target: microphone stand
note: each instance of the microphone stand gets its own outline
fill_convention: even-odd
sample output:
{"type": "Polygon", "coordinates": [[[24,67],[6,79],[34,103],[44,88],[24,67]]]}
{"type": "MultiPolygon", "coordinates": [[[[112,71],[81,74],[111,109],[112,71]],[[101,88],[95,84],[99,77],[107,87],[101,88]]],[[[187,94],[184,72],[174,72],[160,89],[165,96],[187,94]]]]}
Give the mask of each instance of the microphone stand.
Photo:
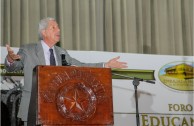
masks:
{"type": "Polygon", "coordinates": [[[133,83],[135,91],[135,96],[136,110],[136,125],[139,126],[140,126],[139,110],[138,105],[138,100],[137,91],[137,87],[140,83],[140,81],[143,81],[148,83],[155,84],[155,82],[153,81],[148,80],[144,80],[140,78],[132,77],[124,75],[113,73],[111,74],[114,75],[119,76],[124,78],[133,80],[133,83]]]}

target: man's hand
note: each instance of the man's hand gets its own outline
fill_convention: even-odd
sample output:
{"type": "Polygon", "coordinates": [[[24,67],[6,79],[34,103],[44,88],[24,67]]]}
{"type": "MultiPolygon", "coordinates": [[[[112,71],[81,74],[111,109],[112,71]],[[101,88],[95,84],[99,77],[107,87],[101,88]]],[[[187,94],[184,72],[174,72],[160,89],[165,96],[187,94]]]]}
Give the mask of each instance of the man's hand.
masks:
{"type": "Polygon", "coordinates": [[[7,49],[8,53],[7,58],[8,62],[12,63],[16,60],[20,59],[21,58],[20,55],[15,54],[13,50],[12,50],[8,44],[6,44],[7,49]]]}
{"type": "Polygon", "coordinates": [[[126,62],[120,62],[117,60],[121,57],[119,56],[110,60],[106,63],[105,62],[105,67],[108,68],[127,68],[128,67],[126,62]]]}

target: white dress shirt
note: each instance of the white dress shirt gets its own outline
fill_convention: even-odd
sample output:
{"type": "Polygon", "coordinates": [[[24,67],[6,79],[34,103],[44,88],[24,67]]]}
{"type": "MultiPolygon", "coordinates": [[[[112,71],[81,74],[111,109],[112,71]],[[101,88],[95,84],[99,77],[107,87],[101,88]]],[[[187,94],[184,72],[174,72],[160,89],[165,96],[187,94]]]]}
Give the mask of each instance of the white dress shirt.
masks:
{"type": "MultiPolygon", "coordinates": [[[[42,39],[41,42],[43,49],[45,59],[46,65],[50,65],[50,51],[49,50],[50,48],[42,39]]],[[[53,50],[56,63],[57,66],[58,64],[55,51],[54,47],[52,47],[53,50]]]]}

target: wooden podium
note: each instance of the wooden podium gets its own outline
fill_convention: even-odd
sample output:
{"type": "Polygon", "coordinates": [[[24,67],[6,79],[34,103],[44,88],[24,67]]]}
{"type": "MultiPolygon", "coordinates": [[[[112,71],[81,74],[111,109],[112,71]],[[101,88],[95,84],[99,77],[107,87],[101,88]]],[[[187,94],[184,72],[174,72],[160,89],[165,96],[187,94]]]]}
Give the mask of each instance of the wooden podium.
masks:
{"type": "Polygon", "coordinates": [[[88,126],[94,126],[96,125],[101,126],[112,125],[114,124],[113,117],[113,111],[112,88],[112,84],[111,69],[105,68],[78,67],[63,66],[37,66],[34,71],[32,92],[29,109],[28,120],[29,124],[37,125],[56,126],[54,125],[67,126],[77,125],[88,126]]]}

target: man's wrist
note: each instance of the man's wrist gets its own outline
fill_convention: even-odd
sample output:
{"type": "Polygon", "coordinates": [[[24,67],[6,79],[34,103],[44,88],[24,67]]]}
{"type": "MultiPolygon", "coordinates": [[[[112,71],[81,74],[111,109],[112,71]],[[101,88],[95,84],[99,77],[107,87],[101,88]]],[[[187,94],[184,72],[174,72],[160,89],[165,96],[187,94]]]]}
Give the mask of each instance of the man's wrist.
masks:
{"type": "Polygon", "coordinates": [[[108,64],[109,63],[104,63],[104,68],[110,68],[108,64]]]}

